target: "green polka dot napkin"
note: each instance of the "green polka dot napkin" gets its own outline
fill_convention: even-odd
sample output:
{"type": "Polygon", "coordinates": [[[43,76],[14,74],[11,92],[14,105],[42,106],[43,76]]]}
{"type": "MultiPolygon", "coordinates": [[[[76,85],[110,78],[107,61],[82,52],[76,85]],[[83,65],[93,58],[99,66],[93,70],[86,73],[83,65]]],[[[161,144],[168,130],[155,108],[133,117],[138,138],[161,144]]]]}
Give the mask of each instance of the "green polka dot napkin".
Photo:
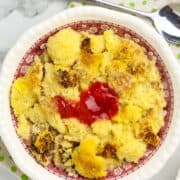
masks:
{"type": "MultiPolygon", "coordinates": [[[[126,6],[140,10],[151,12],[156,12],[158,8],[159,8],[167,4],[168,0],[110,0],[113,1],[113,2],[123,6],[126,6]]],[[[16,174],[19,178],[21,180],[28,180],[29,178],[24,174],[20,171],[13,161],[11,157],[4,146],[0,140],[0,165],[2,165],[8,168],[11,172],[16,174]]],[[[180,65],[180,45],[176,45],[169,44],[176,58],[180,65]]],[[[77,6],[87,5],[86,1],[84,1],[81,3],[77,3],[73,1],[69,4],[69,8],[73,8],[77,6]]]]}
{"type": "Polygon", "coordinates": [[[27,180],[29,179],[24,173],[20,171],[13,161],[13,160],[9,154],[8,153],[6,149],[1,140],[0,141],[0,167],[1,165],[7,167],[9,171],[17,175],[17,178],[18,176],[20,180],[27,180]]]}

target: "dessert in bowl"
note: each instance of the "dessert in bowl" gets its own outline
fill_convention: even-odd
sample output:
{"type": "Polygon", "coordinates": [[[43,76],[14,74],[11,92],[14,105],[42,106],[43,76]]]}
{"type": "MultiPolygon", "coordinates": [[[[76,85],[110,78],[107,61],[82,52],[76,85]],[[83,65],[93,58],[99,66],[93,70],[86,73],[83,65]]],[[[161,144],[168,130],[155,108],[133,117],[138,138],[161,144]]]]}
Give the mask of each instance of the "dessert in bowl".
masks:
{"type": "Polygon", "coordinates": [[[163,61],[156,50],[142,37],[135,32],[124,26],[116,23],[107,22],[102,20],[87,20],[71,22],[53,29],[40,38],[26,53],[17,67],[13,82],[11,80],[9,95],[14,127],[19,138],[26,150],[36,161],[39,164],[52,173],[60,177],[84,179],[85,178],[103,178],[107,179],[117,177],[125,177],[153,159],[153,155],[157,153],[168,132],[172,117],[174,106],[174,95],[171,78],[165,66],[163,61]]]}

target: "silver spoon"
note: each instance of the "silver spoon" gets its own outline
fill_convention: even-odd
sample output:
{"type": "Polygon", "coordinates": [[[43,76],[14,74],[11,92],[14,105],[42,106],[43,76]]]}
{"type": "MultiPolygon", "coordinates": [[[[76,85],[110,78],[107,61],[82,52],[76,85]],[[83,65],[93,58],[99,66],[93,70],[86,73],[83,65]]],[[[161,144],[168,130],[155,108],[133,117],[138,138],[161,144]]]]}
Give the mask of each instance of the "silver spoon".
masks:
{"type": "Polygon", "coordinates": [[[92,2],[95,3],[97,5],[103,6],[109,8],[117,10],[121,10],[121,11],[129,13],[134,15],[138,15],[144,17],[146,17],[152,21],[154,25],[158,32],[162,35],[169,41],[176,44],[180,44],[180,16],[179,16],[173,12],[173,10],[168,6],[163,7],[163,8],[158,11],[154,13],[150,13],[137,10],[122,6],[109,2],[111,1],[103,0],[88,0],[91,4],[92,2]]]}

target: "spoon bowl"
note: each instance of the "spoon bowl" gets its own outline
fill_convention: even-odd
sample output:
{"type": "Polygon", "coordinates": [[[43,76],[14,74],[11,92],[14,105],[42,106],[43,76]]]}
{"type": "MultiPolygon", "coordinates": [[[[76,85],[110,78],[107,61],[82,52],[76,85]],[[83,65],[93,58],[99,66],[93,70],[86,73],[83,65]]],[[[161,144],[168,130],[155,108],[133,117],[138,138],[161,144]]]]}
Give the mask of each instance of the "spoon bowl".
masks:
{"type": "Polygon", "coordinates": [[[152,16],[151,17],[154,23],[154,25],[160,34],[161,34],[169,41],[173,43],[180,43],[180,16],[179,16],[173,12],[171,8],[169,6],[165,6],[157,12],[152,14],[152,16]]]}

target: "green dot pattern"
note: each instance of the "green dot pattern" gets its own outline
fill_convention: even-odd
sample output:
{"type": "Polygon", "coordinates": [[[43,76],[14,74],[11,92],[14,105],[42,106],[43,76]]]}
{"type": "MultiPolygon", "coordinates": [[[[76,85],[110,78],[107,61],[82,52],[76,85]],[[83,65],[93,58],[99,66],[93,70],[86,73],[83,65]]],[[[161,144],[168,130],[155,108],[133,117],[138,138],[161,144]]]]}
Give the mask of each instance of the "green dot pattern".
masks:
{"type": "Polygon", "coordinates": [[[2,155],[0,155],[0,162],[4,161],[4,156],[2,155]]]}
{"type": "Polygon", "coordinates": [[[88,4],[84,1],[83,3],[82,1],[82,5],[86,5],[88,4]]]}
{"type": "Polygon", "coordinates": [[[75,4],[74,3],[70,3],[69,6],[71,8],[75,7],[75,4]]]}
{"type": "Polygon", "coordinates": [[[147,3],[147,1],[145,0],[143,2],[142,0],[142,5],[146,5],[147,3]]]}
{"type": "Polygon", "coordinates": [[[176,56],[179,61],[180,59],[180,54],[179,52],[176,56]]]}
{"type": "Polygon", "coordinates": [[[135,3],[133,2],[129,2],[129,6],[133,8],[135,7],[135,3]]]}
{"type": "Polygon", "coordinates": [[[21,177],[21,180],[28,180],[29,179],[28,176],[27,177],[24,173],[21,177]]]}
{"type": "Polygon", "coordinates": [[[118,5],[123,6],[124,6],[124,3],[118,3],[118,5]]]}
{"type": "Polygon", "coordinates": [[[151,11],[153,13],[157,11],[157,9],[156,8],[152,8],[151,11]]]}
{"type": "Polygon", "coordinates": [[[17,167],[16,166],[12,166],[11,169],[12,172],[16,172],[17,171],[17,167]]]}

